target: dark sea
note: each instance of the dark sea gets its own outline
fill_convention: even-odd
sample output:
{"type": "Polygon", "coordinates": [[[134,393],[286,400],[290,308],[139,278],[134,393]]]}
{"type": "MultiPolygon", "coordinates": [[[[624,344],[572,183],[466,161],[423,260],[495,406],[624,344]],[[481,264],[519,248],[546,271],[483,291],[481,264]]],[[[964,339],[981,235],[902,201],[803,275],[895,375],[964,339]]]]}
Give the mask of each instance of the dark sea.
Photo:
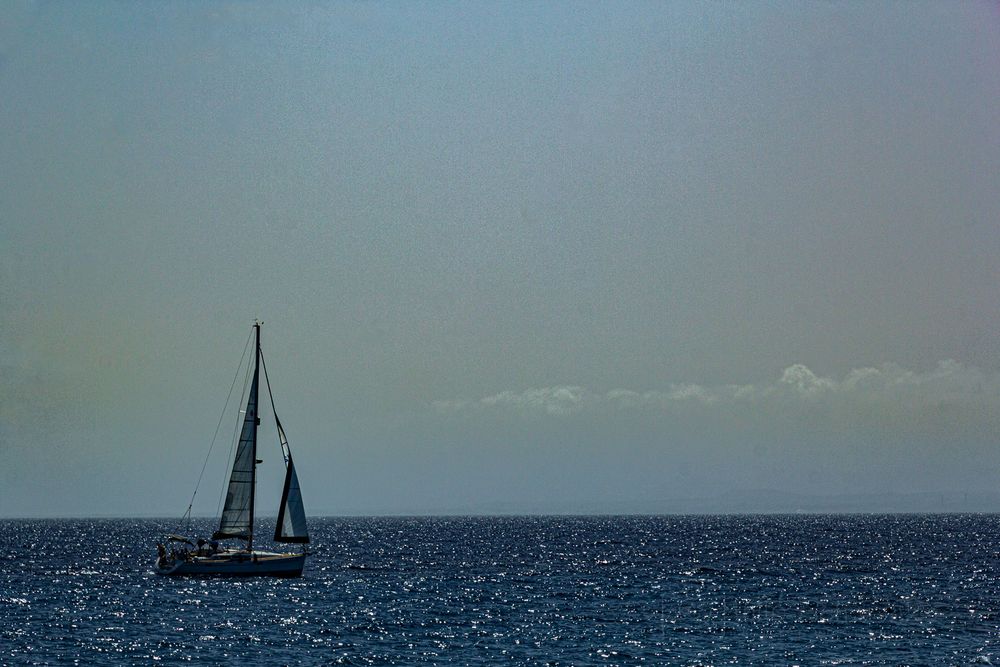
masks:
{"type": "MultiPolygon", "coordinates": [[[[160,577],[152,572],[156,540],[172,523],[152,520],[0,520],[0,663],[7,665],[233,664],[276,665],[947,665],[1000,664],[1000,517],[991,515],[800,516],[524,517],[456,518],[332,518],[311,520],[314,552],[301,579],[201,579],[160,577]]],[[[206,535],[213,526],[201,520],[195,531],[206,535]]]]}

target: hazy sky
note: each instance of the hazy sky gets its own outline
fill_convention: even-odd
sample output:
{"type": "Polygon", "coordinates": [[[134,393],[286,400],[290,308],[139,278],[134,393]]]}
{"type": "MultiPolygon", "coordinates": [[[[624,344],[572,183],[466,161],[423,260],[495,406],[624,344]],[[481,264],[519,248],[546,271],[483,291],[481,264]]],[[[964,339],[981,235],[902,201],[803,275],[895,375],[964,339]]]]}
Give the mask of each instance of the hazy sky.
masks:
{"type": "MultiPolygon", "coordinates": [[[[254,317],[264,319],[263,345],[309,513],[672,511],[678,501],[763,490],[794,494],[989,493],[1000,487],[1000,14],[992,2],[559,3],[181,3],[3,3],[0,19],[0,515],[180,515],[188,503],[254,317]]],[[[215,513],[236,416],[225,418],[194,512],[215,513]]],[[[278,449],[266,419],[261,437],[262,513],[276,511],[278,449]]]]}

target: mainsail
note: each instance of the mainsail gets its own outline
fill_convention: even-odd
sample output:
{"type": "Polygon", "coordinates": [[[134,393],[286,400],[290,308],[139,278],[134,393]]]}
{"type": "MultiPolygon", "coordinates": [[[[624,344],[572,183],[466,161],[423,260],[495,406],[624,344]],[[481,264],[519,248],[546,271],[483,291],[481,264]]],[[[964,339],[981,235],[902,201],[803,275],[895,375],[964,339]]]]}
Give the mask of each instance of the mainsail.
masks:
{"type": "Polygon", "coordinates": [[[250,541],[252,537],[253,509],[253,502],[255,475],[257,426],[259,422],[257,417],[259,367],[255,367],[243,425],[230,478],[226,499],[219,528],[213,535],[213,539],[239,538],[250,541]]]}
{"type": "Polygon", "coordinates": [[[275,542],[305,543],[309,542],[306,520],[300,489],[291,454],[286,437],[280,423],[275,415],[279,437],[282,448],[286,453],[286,473],[274,537],[275,542]]]}

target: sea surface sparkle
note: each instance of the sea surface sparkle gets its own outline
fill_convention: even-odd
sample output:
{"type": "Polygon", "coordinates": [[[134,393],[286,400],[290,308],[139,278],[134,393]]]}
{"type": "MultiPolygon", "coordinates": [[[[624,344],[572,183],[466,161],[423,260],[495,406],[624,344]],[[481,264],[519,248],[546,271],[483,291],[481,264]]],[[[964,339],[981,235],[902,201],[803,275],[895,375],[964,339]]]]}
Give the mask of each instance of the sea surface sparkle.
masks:
{"type": "MultiPolygon", "coordinates": [[[[159,577],[152,570],[157,539],[175,526],[156,520],[0,520],[0,664],[102,665],[252,662],[257,665],[335,664],[698,665],[952,665],[1000,663],[1000,517],[991,515],[811,516],[515,517],[453,518],[332,518],[311,520],[314,552],[301,579],[204,579],[159,577]]],[[[196,521],[194,534],[210,533],[209,521],[196,521]]]]}

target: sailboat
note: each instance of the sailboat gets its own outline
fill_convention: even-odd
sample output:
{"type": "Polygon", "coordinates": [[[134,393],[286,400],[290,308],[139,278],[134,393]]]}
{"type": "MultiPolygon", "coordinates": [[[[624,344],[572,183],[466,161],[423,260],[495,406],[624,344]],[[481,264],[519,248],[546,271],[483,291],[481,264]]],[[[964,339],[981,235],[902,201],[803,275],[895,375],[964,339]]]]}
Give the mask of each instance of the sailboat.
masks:
{"type": "Polygon", "coordinates": [[[310,543],[300,488],[288,442],[276,412],[273,412],[279,441],[286,467],[281,500],[273,540],[277,542],[303,544],[301,553],[278,553],[254,549],[254,534],[256,467],[263,462],[257,459],[258,428],[261,422],[258,411],[261,368],[273,411],[274,402],[260,347],[260,322],[254,322],[255,347],[253,372],[225,500],[218,529],[212,534],[211,540],[200,539],[195,542],[190,538],[178,535],[168,535],[169,550],[163,543],[157,545],[158,553],[155,569],[158,574],[173,576],[198,575],[227,576],[262,576],[301,577],[307,555],[304,545],[310,543]],[[242,540],[236,547],[222,545],[219,540],[242,540]]]}

